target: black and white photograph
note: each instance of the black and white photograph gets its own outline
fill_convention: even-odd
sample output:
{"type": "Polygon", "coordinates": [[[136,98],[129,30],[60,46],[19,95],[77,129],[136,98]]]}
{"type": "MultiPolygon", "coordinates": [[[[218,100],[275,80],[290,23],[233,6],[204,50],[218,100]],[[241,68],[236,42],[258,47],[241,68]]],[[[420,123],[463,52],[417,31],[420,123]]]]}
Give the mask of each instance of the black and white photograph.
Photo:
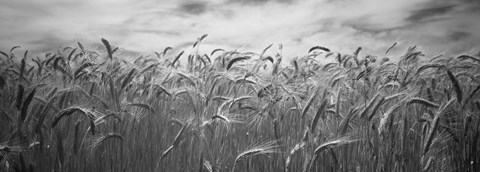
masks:
{"type": "Polygon", "coordinates": [[[480,0],[0,0],[0,172],[480,172],[480,0]]]}

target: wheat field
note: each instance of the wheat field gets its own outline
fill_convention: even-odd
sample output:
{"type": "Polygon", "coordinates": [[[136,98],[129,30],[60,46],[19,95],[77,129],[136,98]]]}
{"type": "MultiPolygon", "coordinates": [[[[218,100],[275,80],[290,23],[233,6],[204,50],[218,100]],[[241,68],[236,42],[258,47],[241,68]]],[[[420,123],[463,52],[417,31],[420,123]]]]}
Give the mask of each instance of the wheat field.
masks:
{"type": "MultiPolygon", "coordinates": [[[[17,46],[0,55],[0,171],[11,172],[103,171],[107,172],[126,171],[150,172],[163,171],[197,171],[201,172],[240,171],[423,171],[480,171],[479,131],[480,119],[480,57],[476,55],[441,56],[427,57],[413,46],[400,56],[391,56],[388,51],[395,48],[395,44],[379,56],[363,55],[360,47],[351,54],[335,52],[325,47],[315,46],[305,52],[306,56],[294,58],[282,57],[282,45],[270,45],[260,52],[239,52],[235,50],[216,49],[209,54],[187,53],[174,53],[170,47],[150,55],[124,59],[117,56],[119,49],[102,38],[104,49],[100,51],[89,50],[80,43],[75,47],[68,47],[49,53],[42,57],[34,57],[17,46]]],[[[203,35],[191,46],[196,50],[207,35],[203,35]]]]}

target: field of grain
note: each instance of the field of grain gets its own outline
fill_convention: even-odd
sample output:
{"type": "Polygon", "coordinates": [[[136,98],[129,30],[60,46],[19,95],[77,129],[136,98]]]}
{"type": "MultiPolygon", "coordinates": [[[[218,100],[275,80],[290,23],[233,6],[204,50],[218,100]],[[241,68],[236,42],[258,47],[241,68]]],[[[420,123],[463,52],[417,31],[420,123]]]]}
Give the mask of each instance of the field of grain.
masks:
{"type": "MultiPolygon", "coordinates": [[[[479,131],[480,119],[480,57],[476,55],[441,56],[427,57],[413,46],[399,57],[387,54],[395,45],[379,56],[363,55],[361,47],[349,55],[335,52],[325,47],[317,46],[305,51],[306,56],[297,58],[283,57],[281,45],[270,45],[260,52],[241,52],[217,49],[207,54],[189,53],[175,53],[169,48],[151,55],[124,59],[117,56],[119,49],[103,38],[104,49],[98,52],[87,49],[80,43],[75,47],[67,47],[37,58],[18,47],[14,47],[8,52],[0,52],[0,171],[12,172],[63,171],[135,171],[142,172],[165,171],[202,171],[209,172],[232,171],[396,171],[480,171],[479,131]],[[290,59],[286,64],[282,59],[290,59]]],[[[193,44],[193,49],[199,48],[205,34],[193,44]]]]}

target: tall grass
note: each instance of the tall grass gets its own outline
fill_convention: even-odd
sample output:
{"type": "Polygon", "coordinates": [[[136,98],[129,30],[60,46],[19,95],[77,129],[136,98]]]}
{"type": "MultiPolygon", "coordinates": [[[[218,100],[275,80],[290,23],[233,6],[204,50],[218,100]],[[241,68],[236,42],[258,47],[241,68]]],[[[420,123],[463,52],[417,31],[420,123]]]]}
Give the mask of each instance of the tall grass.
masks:
{"type": "MultiPolygon", "coordinates": [[[[480,95],[480,57],[468,55],[427,58],[413,46],[401,57],[391,57],[387,52],[396,47],[396,42],[386,52],[383,59],[369,55],[361,56],[361,47],[351,54],[342,54],[321,46],[313,46],[305,56],[292,59],[291,65],[282,65],[282,45],[274,54],[275,45],[269,45],[261,53],[232,51],[217,49],[209,54],[186,53],[169,53],[170,47],[152,55],[126,59],[118,58],[118,48],[102,38],[106,50],[92,51],[78,43],[78,47],[69,47],[47,54],[43,57],[31,57],[26,50],[22,57],[17,55],[21,47],[15,46],[8,52],[0,52],[0,171],[215,171],[480,171],[479,137],[480,133],[480,95]],[[333,63],[322,63],[325,58],[333,58],[333,63]]],[[[208,35],[202,35],[192,47],[197,48],[208,35]]]]}

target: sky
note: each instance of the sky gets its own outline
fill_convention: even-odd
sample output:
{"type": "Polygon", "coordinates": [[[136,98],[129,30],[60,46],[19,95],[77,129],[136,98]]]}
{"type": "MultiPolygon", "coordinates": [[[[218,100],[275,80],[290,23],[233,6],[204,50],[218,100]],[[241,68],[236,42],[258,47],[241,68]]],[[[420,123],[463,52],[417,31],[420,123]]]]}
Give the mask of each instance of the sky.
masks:
{"type": "Polygon", "coordinates": [[[177,52],[188,48],[203,34],[209,35],[201,44],[201,50],[207,52],[217,48],[232,50],[261,52],[269,44],[283,44],[283,56],[290,57],[306,55],[309,48],[315,46],[323,46],[337,52],[351,53],[361,46],[364,54],[383,55],[393,43],[398,42],[397,46],[390,52],[400,54],[414,44],[428,56],[443,54],[478,53],[480,49],[480,0],[209,0],[89,0],[0,0],[0,51],[7,51],[13,46],[17,45],[34,52],[44,52],[53,51],[65,46],[75,46],[78,41],[90,47],[99,47],[101,37],[109,40],[112,45],[117,46],[124,52],[147,54],[151,54],[155,51],[161,52],[165,47],[170,46],[177,52]]]}

